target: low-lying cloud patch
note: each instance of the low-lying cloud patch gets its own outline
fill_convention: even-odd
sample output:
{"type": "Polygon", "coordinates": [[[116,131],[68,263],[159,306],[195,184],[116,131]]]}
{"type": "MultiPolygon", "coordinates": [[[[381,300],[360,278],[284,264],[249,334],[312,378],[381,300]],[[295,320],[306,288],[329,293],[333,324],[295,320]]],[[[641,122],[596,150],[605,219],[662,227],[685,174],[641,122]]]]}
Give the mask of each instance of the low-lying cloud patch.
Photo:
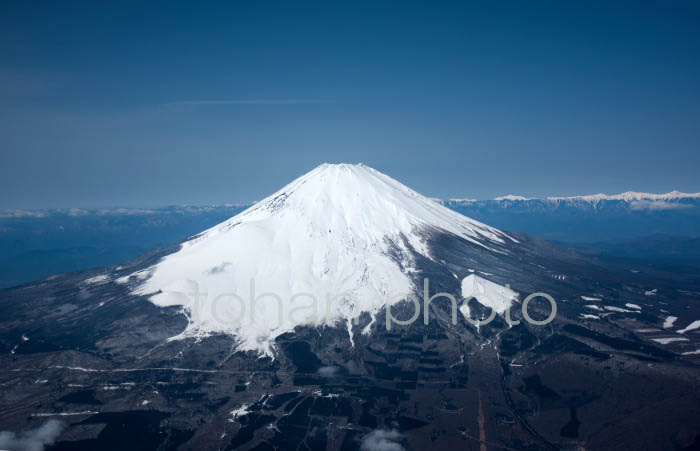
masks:
{"type": "Polygon", "coordinates": [[[630,203],[630,208],[633,210],[648,210],[652,211],[671,210],[685,209],[694,207],[692,205],[674,202],[660,201],[640,200],[638,201],[634,201],[630,203]]]}
{"type": "Polygon", "coordinates": [[[400,442],[402,438],[402,434],[394,429],[389,430],[385,429],[376,429],[364,436],[361,443],[361,451],[403,451],[404,449],[400,442]]]}
{"type": "Polygon", "coordinates": [[[58,420],[52,419],[36,429],[21,432],[18,434],[11,431],[0,431],[0,450],[23,451],[43,451],[45,446],[53,444],[64,429],[64,424],[58,420]]]}

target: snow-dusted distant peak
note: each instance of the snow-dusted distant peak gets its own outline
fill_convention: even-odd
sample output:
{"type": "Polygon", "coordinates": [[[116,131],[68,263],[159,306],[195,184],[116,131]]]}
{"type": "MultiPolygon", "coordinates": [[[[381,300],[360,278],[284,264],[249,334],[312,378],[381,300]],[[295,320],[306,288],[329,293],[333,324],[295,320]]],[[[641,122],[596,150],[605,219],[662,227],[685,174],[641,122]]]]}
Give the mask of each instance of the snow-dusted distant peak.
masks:
{"type": "Polygon", "coordinates": [[[388,176],[364,165],[340,164],[323,164],[237,215],[185,242],[180,249],[145,271],[148,276],[136,289],[137,293],[147,295],[158,306],[182,305],[190,317],[190,324],[183,336],[223,332],[235,335],[239,341],[239,349],[270,353],[275,338],[301,324],[349,323],[352,316],[361,312],[375,313],[389,303],[397,302],[400,295],[413,292],[414,287],[410,276],[416,254],[433,259],[426,239],[433,233],[444,233],[461,238],[488,252],[504,253],[506,242],[518,243],[505,233],[462,215],[416,192],[388,176]],[[248,302],[254,290],[253,299],[267,292],[265,300],[244,311],[235,295],[248,302]],[[323,311],[299,310],[313,302],[323,311]],[[326,309],[328,296],[338,298],[326,309]],[[195,300],[191,293],[208,293],[195,300]]]}
{"type": "Polygon", "coordinates": [[[528,198],[523,196],[509,194],[504,196],[497,197],[492,200],[497,201],[524,201],[533,200],[532,198],[528,198]]]}
{"type": "Polygon", "coordinates": [[[584,201],[592,203],[608,200],[616,200],[628,202],[641,201],[661,201],[676,200],[686,198],[700,198],[700,193],[683,193],[675,190],[668,193],[662,194],[656,194],[640,192],[626,192],[614,195],[600,194],[579,196],[559,197],[546,197],[550,201],[584,201]]]}

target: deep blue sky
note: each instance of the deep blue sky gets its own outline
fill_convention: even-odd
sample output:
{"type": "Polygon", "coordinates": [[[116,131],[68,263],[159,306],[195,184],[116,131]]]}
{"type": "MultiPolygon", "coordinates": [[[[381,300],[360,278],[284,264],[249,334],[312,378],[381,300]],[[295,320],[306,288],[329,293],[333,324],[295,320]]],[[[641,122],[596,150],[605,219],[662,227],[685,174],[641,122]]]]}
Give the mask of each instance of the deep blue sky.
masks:
{"type": "Polygon", "coordinates": [[[667,1],[439,2],[221,2],[56,2],[9,1],[0,3],[0,208],[231,203],[257,200],[322,162],[365,162],[430,196],[487,198],[510,193],[535,196],[670,190],[700,191],[700,3],[667,1]]]}

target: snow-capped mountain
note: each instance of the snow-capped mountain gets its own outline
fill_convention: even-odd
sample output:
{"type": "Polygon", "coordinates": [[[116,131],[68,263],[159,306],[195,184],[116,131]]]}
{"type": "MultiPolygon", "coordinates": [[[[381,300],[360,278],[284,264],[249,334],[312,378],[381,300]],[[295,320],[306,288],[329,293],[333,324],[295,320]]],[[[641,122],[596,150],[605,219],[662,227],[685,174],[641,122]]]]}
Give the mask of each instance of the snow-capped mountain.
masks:
{"type": "Polygon", "coordinates": [[[182,305],[189,314],[190,324],[184,336],[221,332],[232,333],[240,339],[240,349],[270,352],[270,345],[276,337],[300,324],[347,323],[350,331],[350,318],[367,311],[373,316],[385,305],[397,302],[416,290],[410,274],[416,271],[416,258],[434,259],[427,239],[436,234],[448,234],[491,252],[503,254],[505,242],[516,243],[516,239],[501,231],[466,217],[414,191],[390,177],[362,164],[323,164],[241,213],[185,242],[181,249],[140,274],[144,279],[134,292],[148,296],[158,306],[182,305]],[[329,296],[340,297],[324,315],[283,315],[281,309],[299,308],[309,303],[310,296],[324,304],[329,296]],[[248,301],[252,282],[256,293],[274,293],[266,300],[255,303],[255,312],[243,312],[240,304],[220,301],[220,296],[233,293],[248,301]],[[221,318],[225,316],[242,319],[234,324],[221,318]],[[196,300],[192,294],[197,292],[208,294],[196,300]]]}
{"type": "MultiPolygon", "coordinates": [[[[0,371],[2,432],[36,429],[48,418],[66,420],[66,430],[49,449],[271,449],[366,450],[357,437],[371,437],[388,426],[412,445],[404,449],[455,449],[469,445],[511,449],[611,449],[623,442],[628,449],[680,449],[693,443],[698,422],[697,361],[700,355],[700,284],[695,275],[669,274],[644,267],[609,265],[528,235],[501,231],[463,216],[362,165],[322,165],[241,213],[179,244],[155,249],[116,266],[58,275],[0,292],[0,371]],[[487,438],[474,440],[477,424],[487,438]],[[257,300],[250,304],[251,278],[257,300]],[[542,302],[545,293],[554,303],[542,302]]],[[[524,206],[533,201],[503,200],[524,206]]]]}

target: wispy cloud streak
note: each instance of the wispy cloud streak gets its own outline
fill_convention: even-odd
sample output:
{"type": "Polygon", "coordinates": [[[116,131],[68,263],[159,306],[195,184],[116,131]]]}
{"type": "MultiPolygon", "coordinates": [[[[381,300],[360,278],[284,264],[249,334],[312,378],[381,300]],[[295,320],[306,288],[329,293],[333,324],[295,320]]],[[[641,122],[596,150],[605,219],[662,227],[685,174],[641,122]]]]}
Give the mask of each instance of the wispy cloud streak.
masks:
{"type": "Polygon", "coordinates": [[[194,106],[201,105],[285,105],[308,104],[315,104],[328,103],[324,101],[316,99],[250,99],[246,100],[242,99],[236,99],[232,100],[190,100],[170,102],[163,105],[168,106],[186,106],[190,105],[194,106]]]}

